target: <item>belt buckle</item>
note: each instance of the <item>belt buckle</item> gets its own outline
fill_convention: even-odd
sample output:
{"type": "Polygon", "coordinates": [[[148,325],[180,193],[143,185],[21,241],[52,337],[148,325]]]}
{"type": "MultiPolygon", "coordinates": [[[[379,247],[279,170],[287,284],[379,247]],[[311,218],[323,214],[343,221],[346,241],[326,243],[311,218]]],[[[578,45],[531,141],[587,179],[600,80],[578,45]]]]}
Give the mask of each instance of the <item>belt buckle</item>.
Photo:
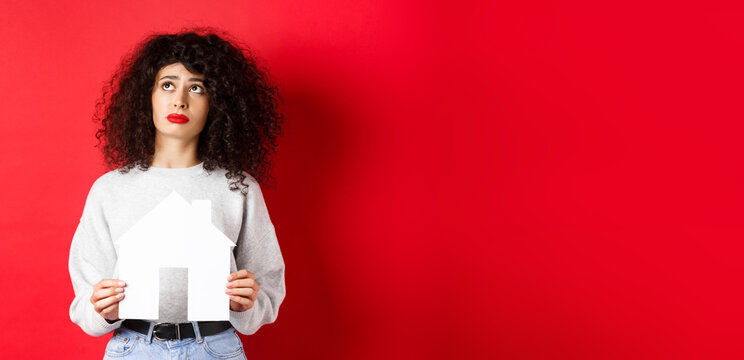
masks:
{"type": "Polygon", "coordinates": [[[166,339],[158,337],[157,333],[155,328],[159,327],[161,325],[166,325],[170,324],[175,326],[176,334],[176,339],[180,340],[181,339],[180,334],[180,327],[178,323],[163,322],[159,322],[154,325],[153,332],[153,334],[156,339],[166,341],[171,340],[175,340],[173,339],[166,339]]]}

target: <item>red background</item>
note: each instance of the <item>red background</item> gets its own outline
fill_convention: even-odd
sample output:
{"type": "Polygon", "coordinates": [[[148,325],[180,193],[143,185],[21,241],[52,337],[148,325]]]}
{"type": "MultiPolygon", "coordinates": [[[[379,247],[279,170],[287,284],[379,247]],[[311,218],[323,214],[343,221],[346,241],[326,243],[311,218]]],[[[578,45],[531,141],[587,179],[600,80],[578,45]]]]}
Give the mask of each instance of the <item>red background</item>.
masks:
{"type": "Polygon", "coordinates": [[[4,358],[100,358],[109,335],[91,338],[68,319],[73,294],[67,267],[69,246],[91,183],[105,171],[95,144],[92,114],[102,86],[124,53],[151,31],[175,31],[186,25],[211,25],[226,30],[253,47],[269,67],[287,101],[282,105],[289,121],[275,163],[276,186],[264,189],[286,262],[287,295],[276,322],[243,339],[248,358],[261,359],[486,359],[620,359],[743,358],[742,323],[742,162],[741,158],[744,9],[720,3],[559,1],[466,2],[368,1],[154,2],[7,1],[0,8],[0,80],[1,248],[0,347],[4,358]]]}

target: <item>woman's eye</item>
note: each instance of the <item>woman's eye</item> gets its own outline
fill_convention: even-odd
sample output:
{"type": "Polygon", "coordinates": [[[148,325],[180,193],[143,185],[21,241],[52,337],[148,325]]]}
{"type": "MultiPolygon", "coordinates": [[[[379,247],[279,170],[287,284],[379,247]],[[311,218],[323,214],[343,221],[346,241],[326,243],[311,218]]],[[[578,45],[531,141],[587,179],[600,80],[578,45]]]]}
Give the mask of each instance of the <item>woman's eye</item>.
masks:
{"type": "Polygon", "coordinates": [[[203,93],[204,91],[204,90],[201,86],[197,85],[193,85],[195,86],[192,86],[192,90],[195,89],[197,90],[195,92],[199,93],[203,93]]]}
{"type": "Polygon", "coordinates": [[[166,87],[170,86],[174,86],[171,83],[167,82],[163,84],[162,87],[164,90],[168,90],[168,88],[166,87]]]}

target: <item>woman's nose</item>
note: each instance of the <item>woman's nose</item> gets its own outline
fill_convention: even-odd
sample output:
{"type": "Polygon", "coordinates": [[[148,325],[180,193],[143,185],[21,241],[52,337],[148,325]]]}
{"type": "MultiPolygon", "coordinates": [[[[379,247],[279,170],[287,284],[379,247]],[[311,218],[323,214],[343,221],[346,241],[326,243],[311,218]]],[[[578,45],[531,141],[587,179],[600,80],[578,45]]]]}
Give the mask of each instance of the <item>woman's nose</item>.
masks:
{"type": "Polygon", "coordinates": [[[179,108],[186,108],[188,103],[187,98],[187,94],[183,92],[179,92],[176,96],[173,103],[174,107],[179,108]]]}

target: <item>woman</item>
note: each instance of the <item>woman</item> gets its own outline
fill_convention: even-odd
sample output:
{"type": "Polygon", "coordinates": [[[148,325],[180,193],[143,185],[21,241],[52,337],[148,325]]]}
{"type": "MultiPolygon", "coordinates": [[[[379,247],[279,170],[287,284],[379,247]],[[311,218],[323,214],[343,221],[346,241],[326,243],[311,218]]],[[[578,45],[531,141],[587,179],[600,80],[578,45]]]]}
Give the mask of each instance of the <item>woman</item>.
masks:
{"type": "Polygon", "coordinates": [[[277,109],[278,98],[277,89],[268,83],[268,75],[225,36],[197,30],[175,34],[152,34],[134,49],[105,88],[96,119],[101,123],[96,135],[111,170],[97,179],[90,189],[80,221],[71,244],[69,268],[75,296],[70,308],[70,319],[93,337],[115,331],[106,348],[106,357],[154,358],[171,356],[178,352],[190,358],[246,358],[237,331],[247,335],[255,333],[261,325],[274,322],[285,295],[284,262],[258,181],[268,179],[270,166],[269,157],[275,150],[284,117],[277,109]],[[225,284],[225,292],[229,298],[229,321],[191,322],[187,321],[186,273],[177,269],[160,269],[159,317],[157,321],[119,318],[119,303],[126,295],[126,284],[117,277],[117,239],[174,190],[186,200],[211,200],[211,220],[235,245],[230,255],[231,273],[225,284]]]}

